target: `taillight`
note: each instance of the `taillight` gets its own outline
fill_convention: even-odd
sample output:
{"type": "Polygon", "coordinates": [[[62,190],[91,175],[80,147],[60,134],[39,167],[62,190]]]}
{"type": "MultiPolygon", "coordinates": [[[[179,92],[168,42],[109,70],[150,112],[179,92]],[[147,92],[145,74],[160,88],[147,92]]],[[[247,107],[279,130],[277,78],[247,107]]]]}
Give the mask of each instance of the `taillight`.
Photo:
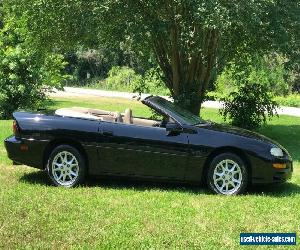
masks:
{"type": "Polygon", "coordinates": [[[19,132],[19,128],[17,123],[14,119],[13,124],[13,131],[14,135],[18,134],[19,132]]]}

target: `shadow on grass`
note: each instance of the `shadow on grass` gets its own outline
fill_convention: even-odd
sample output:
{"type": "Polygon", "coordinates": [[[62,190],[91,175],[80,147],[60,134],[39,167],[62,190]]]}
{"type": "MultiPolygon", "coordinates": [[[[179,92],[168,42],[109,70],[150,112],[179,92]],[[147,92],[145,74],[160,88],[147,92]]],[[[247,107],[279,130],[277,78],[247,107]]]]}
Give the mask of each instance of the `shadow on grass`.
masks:
{"type": "Polygon", "coordinates": [[[27,173],[20,177],[20,181],[25,183],[32,184],[36,184],[44,186],[48,186],[51,185],[50,180],[49,180],[47,175],[45,171],[35,171],[37,172],[33,172],[27,173]]]}
{"type": "MultiPolygon", "coordinates": [[[[125,178],[103,177],[88,177],[84,185],[81,185],[81,187],[88,187],[86,188],[95,187],[107,188],[124,189],[131,189],[139,191],[156,190],[174,191],[190,193],[199,194],[208,194],[210,193],[207,189],[202,186],[198,186],[187,184],[183,184],[164,182],[159,182],[144,180],[138,180],[125,178]]],[[[51,186],[51,182],[50,182],[46,172],[44,171],[36,171],[38,172],[33,172],[25,174],[21,178],[20,176],[20,181],[26,183],[36,185],[51,186]]]]}
{"type": "MultiPolygon", "coordinates": [[[[179,192],[197,194],[211,194],[207,187],[203,185],[199,186],[187,184],[170,183],[162,182],[158,182],[143,180],[145,181],[137,180],[129,180],[124,178],[120,179],[114,178],[110,178],[90,177],[82,187],[95,187],[119,189],[128,189],[140,191],[158,190],[179,192]]],[[[284,184],[270,185],[266,185],[254,186],[250,187],[246,193],[248,195],[259,195],[277,197],[286,197],[295,195],[300,193],[300,186],[293,183],[282,183],[284,184]]],[[[45,171],[38,171],[38,172],[34,172],[23,175],[20,179],[21,182],[32,184],[36,184],[46,186],[50,186],[51,184],[45,171]]]]}

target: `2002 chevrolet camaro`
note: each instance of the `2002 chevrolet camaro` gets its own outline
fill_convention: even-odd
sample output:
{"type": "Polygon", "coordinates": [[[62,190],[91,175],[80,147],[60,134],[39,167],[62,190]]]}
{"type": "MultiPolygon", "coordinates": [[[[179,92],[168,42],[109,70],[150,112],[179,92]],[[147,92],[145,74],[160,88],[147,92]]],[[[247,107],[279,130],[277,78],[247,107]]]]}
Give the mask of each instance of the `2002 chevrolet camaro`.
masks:
{"type": "Polygon", "coordinates": [[[129,177],[193,183],[197,184],[204,181],[213,192],[225,195],[232,195],[242,193],[250,184],[273,183],[281,183],[286,181],[291,177],[293,169],[292,160],[287,150],[276,142],[261,135],[247,130],[217,124],[205,121],[171,102],[157,96],[149,96],[141,102],[163,116],[162,121],[133,117],[131,109],[126,109],[124,113],[75,107],[56,110],[55,114],[51,115],[37,114],[26,112],[15,112],[13,125],[14,135],[5,140],[5,145],[10,159],[14,162],[46,170],[53,184],[57,186],[72,187],[84,182],[86,175],[129,177]]]}

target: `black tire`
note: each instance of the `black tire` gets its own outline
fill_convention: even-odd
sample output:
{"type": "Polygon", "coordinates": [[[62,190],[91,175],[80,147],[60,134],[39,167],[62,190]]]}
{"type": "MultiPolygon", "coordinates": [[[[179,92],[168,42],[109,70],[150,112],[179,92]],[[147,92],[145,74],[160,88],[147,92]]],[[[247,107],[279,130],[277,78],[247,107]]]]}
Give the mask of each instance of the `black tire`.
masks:
{"type": "Polygon", "coordinates": [[[53,185],[58,186],[68,187],[68,188],[76,186],[84,182],[86,174],[86,167],[84,159],[77,149],[71,146],[67,145],[60,145],[53,150],[50,155],[47,164],[47,173],[53,185]],[[67,157],[65,161],[63,157],[67,157]],[[60,178],[58,177],[63,176],[60,178]]]}
{"type": "Polygon", "coordinates": [[[235,154],[231,153],[223,153],[216,156],[211,162],[208,169],[207,176],[207,182],[209,189],[213,192],[217,194],[228,195],[235,195],[240,194],[244,192],[248,184],[248,171],[246,166],[244,162],[240,157],[235,154]]]}

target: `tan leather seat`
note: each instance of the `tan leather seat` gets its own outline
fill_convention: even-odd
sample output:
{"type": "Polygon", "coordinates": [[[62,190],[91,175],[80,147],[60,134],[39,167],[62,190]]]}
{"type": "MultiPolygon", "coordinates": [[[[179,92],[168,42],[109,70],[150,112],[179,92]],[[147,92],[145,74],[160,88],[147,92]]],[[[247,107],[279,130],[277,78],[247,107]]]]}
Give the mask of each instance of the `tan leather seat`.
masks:
{"type": "Polygon", "coordinates": [[[115,120],[115,122],[123,122],[123,120],[122,116],[120,112],[117,111],[115,112],[110,113],[112,114],[115,120]]]}
{"type": "Polygon", "coordinates": [[[130,124],[134,123],[133,122],[132,110],[128,108],[128,109],[125,110],[123,119],[124,123],[130,124]]]}

